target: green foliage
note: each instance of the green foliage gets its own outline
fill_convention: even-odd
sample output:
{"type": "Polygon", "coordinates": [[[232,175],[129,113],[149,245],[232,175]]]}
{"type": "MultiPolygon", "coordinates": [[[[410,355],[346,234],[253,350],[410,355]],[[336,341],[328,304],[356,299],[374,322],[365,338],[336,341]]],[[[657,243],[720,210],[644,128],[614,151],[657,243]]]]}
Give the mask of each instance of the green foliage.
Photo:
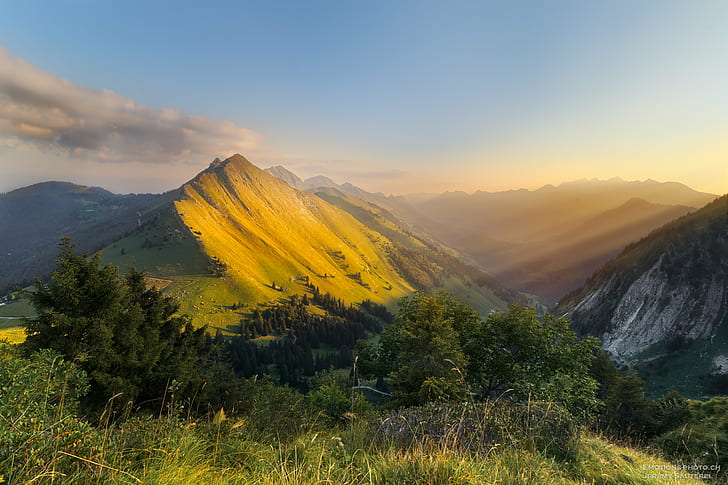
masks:
{"type": "Polygon", "coordinates": [[[328,418],[334,422],[347,422],[372,413],[372,407],[359,393],[352,390],[352,380],[346,373],[328,370],[316,374],[311,380],[311,391],[306,395],[315,409],[319,410],[328,418]]]}
{"type": "Polygon", "coordinates": [[[652,413],[652,433],[658,435],[666,433],[681,426],[690,419],[690,413],[688,400],[677,392],[673,390],[665,395],[651,402],[652,413]]]}
{"type": "Polygon", "coordinates": [[[123,278],[114,265],[100,266],[100,255],[76,254],[69,239],[62,239],[57,268],[48,284],[37,281],[35,291],[25,292],[39,316],[26,322],[27,338],[23,346],[28,353],[45,348],[53,349],[71,361],[77,362],[90,376],[91,390],[85,403],[94,409],[99,409],[112,397],[121,394],[123,402],[148,400],[161,398],[170,382],[174,379],[180,384],[179,394],[192,394],[200,383],[199,370],[205,358],[204,328],[195,331],[186,317],[176,315],[178,306],[175,300],[164,296],[156,289],[146,289],[144,275],[132,268],[123,278]]]}
{"type": "Polygon", "coordinates": [[[79,463],[63,453],[92,453],[98,445],[100,437],[88,423],[77,419],[78,404],[89,388],[87,376],[78,366],[63,359],[61,355],[51,350],[42,350],[25,358],[19,356],[16,348],[0,342],[0,380],[2,388],[0,392],[0,469],[6,474],[5,478],[11,483],[25,483],[37,477],[52,477],[57,474],[76,472],[80,469],[79,463]]]}
{"type": "Polygon", "coordinates": [[[728,397],[715,397],[705,402],[697,401],[687,401],[676,393],[671,393],[656,401],[657,409],[664,421],[671,418],[675,419],[671,426],[666,426],[661,429],[668,429],[652,439],[650,443],[661,450],[665,455],[674,460],[688,463],[692,463],[720,469],[721,483],[725,483],[728,467],[728,397]]]}
{"type": "Polygon", "coordinates": [[[570,328],[567,321],[550,315],[540,318],[533,309],[512,305],[509,312],[493,313],[484,321],[463,302],[446,293],[430,294],[418,293],[411,297],[403,298],[395,323],[384,330],[378,348],[362,342],[357,348],[362,374],[371,377],[390,376],[397,404],[410,405],[435,400],[463,400],[471,390],[481,397],[508,395],[519,401],[534,400],[553,401],[566,407],[575,414],[590,412],[600,405],[595,395],[597,383],[589,374],[593,354],[598,344],[594,338],[579,339],[570,328]]]}
{"type": "Polygon", "coordinates": [[[620,374],[610,357],[609,354],[599,348],[595,353],[591,366],[590,375],[594,378],[597,383],[597,397],[604,402],[610,389],[620,374]]]}
{"type": "MultiPolygon", "coordinates": [[[[556,406],[534,402],[522,404],[494,401],[480,403],[436,404],[358,419],[343,426],[318,418],[319,414],[304,396],[290,389],[256,381],[243,382],[247,406],[234,411],[218,409],[204,418],[170,414],[159,416],[132,416],[127,421],[107,422],[96,428],[74,414],[75,402],[85,389],[83,372],[50,350],[21,358],[7,345],[0,348],[0,376],[4,385],[0,396],[0,474],[7,484],[52,483],[63,485],[89,485],[103,483],[193,484],[310,485],[325,483],[354,484],[455,484],[508,483],[529,484],[636,483],[651,485],[667,482],[645,478],[643,466],[664,464],[660,459],[589,436],[581,436],[572,416],[556,406]]],[[[706,415],[725,420],[724,407],[716,402],[700,411],[706,415]]],[[[323,374],[315,385],[320,388],[338,383],[340,378],[323,374]]],[[[692,480],[680,480],[681,485],[697,484],[692,480]]]]}
{"type": "Polygon", "coordinates": [[[387,351],[394,355],[394,368],[391,377],[396,402],[401,405],[422,404],[429,401],[439,401],[460,400],[466,397],[468,390],[462,372],[467,365],[467,359],[460,346],[456,329],[457,324],[447,303],[451,297],[444,295],[435,296],[420,292],[412,296],[402,298],[394,325],[387,329],[388,335],[382,337],[383,345],[392,346],[387,351]]]}
{"type": "Polygon", "coordinates": [[[345,415],[351,411],[351,392],[347,393],[345,389],[335,383],[326,383],[309,392],[307,396],[314,408],[321,410],[327,418],[334,420],[344,419],[345,415]]]}
{"type": "Polygon", "coordinates": [[[471,383],[486,395],[510,393],[518,400],[532,399],[558,402],[574,412],[586,412],[594,409],[598,403],[595,397],[596,383],[589,373],[594,350],[599,346],[595,338],[579,339],[571,329],[567,320],[548,314],[540,319],[534,309],[513,304],[508,312],[493,313],[485,320],[463,328],[464,347],[471,361],[468,373],[471,383]]]}
{"type": "Polygon", "coordinates": [[[292,295],[288,301],[271,306],[262,311],[257,308],[241,319],[241,336],[230,339],[228,345],[233,369],[241,377],[269,374],[277,376],[279,383],[293,386],[303,390],[307,390],[307,380],[317,372],[332,368],[349,368],[352,363],[352,350],[357,342],[381,331],[383,318],[392,318],[385,307],[366,300],[358,307],[346,304],[340,299],[319,291],[317,287],[308,284],[312,297],[292,295]],[[263,336],[274,336],[263,345],[249,341],[263,336]],[[326,311],[321,313],[314,305],[326,311]]]}
{"type": "Polygon", "coordinates": [[[247,382],[245,388],[247,407],[245,414],[250,426],[254,429],[258,439],[265,442],[286,441],[294,438],[312,429],[316,422],[317,412],[303,394],[289,387],[279,386],[269,382],[260,382],[253,380],[247,382]]]}
{"type": "Polygon", "coordinates": [[[607,431],[613,435],[622,438],[638,438],[643,437],[651,431],[652,410],[649,401],[645,395],[646,384],[633,370],[630,374],[616,378],[611,386],[605,399],[605,405],[601,418],[607,431]]]}

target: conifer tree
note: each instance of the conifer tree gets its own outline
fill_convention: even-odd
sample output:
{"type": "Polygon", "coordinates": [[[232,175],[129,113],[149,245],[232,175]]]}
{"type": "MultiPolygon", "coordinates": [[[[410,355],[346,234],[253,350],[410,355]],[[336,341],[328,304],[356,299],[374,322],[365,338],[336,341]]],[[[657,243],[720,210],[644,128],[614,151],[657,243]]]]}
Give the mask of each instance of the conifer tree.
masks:
{"type": "Polygon", "coordinates": [[[29,353],[44,348],[55,349],[69,360],[77,362],[90,376],[91,390],[85,404],[91,408],[102,407],[111,396],[120,395],[120,402],[149,400],[162,397],[168,384],[176,380],[180,394],[194,387],[201,378],[200,370],[206,358],[204,328],[195,330],[187,317],[177,315],[178,305],[174,298],[163,296],[159,290],[146,287],[144,274],[132,267],[123,278],[115,265],[101,265],[101,254],[77,254],[69,238],[63,238],[59,244],[60,254],[56,269],[47,285],[37,280],[34,291],[25,292],[38,316],[26,322],[27,338],[23,346],[29,353]]]}

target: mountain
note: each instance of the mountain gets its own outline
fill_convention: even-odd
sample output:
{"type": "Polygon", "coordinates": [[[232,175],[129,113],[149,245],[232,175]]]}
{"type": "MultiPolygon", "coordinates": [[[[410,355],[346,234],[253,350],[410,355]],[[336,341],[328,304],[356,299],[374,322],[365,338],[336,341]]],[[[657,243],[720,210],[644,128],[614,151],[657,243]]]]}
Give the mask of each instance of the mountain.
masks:
{"type": "Polygon", "coordinates": [[[0,225],[2,232],[0,245],[0,294],[4,294],[9,285],[25,285],[30,283],[34,277],[50,273],[57,255],[56,246],[62,236],[72,237],[82,250],[97,250],[128,233],[144,221],[149,208],[159,196],[153,195],[118,195],[97,187],[91,187],[64,182],[46,182],[22,188],[0,195],[0,225]]]}
{"type": "Polygon", "coordinates": [[[306,190],[312,188],[298,176],[281,165],[277,165],[264,170],[280,180],[286,183],[299,190],[306,190]]]}
{"type": "Polygon", "coordinates": [[[338,184],[328,177],[319,175],[305,180],[305,182],[308,186],[307,190],[313,193],[323,188],[333,188],[345,194],[350,195],[368,203],[377,205],[381,207],[388,208],[387,202],[388,198],[382,192],[374,193],[366,191],[348,182],[342,184],[338,184]]]}
{"type": "Polygon", "coordinates": [[[405,293],[412,288],[386,262],[385,246],[375,244],[376,234],[359,224],[347,213],[337,210],[317,197],[295,189],[256,167],[238,154],[214,165],[183,186],[181,196],[174,205],[182,221],[195,235],[206,253],[226,264],[230,275],[245,293],[263,300],[279,296],[271,286],[272,282],[287,286],[292,276],[307,275],[314,279],[323,291],[360,300],[370,297],[380,302],[405,293]],[[361,274],[358,278],[350,277],[354,274],[361,274]]]}
{"type": "Polygon", "coordinates": [[[317,176],[308,178],[305,181],[306,184],[312,187],[330,187],[337,188],[340,186],[331,179],[327,177],[322,175],[317,176]]]}
{"type": "MultiPolygon", "coordinates": [[[[280,180],[287,183],[295,188],[312,193],[320,192],[323,189],[334,189],[341,193],[352,196],[366,203],[378,206],[392,212],[407,215],[408,211],[408,203],[404,201],[399,196],[387,196],[380,192],[375,193],[369,192],[348,182],[342,184],[338,184],[330,178],[322,175],[308,178],[304,181],[291,171],[281,166],[275,166],[265,170],[280,180]]],[[[400,224],[405,224],[409,226],[409,230],[416,232],[421,236],[426,234],[418,231],[404,220],[414,219],[409,217],[400,218],[400,224]]]]}
{"type": "Polygon", "coordinates": [[[170,195],[171,201],[156,218],[104,250],[104,260],[124,265],[133,262],[149,271],[159,284],[182,299],[184,311],[203,318],[214,327],[233,330],[239,324],[240,316],[234,309],[238,304],[250,305],[281,300],[294,293],[306,293],[309,284],[352,304],[366,299],[390,306],[416,289],[447,289],[466,299],[484,314],[493,309],[504,309],[510,301],[524,301],[522,296],[505,288],[480,270],[467,266],[451,255],[398,227],[395,221],[379,208],[331,188],[320,189],[320,196],[301,191],[256,167],[239,154],[222,161],[216,160],[204,171],[170,195]]]}
{"type": "Polygon", "coordinates": [[[698,396],[728,393],[728,196],[724,196],[697,211],[661,227],[643,239],[629,246],[590,277],[584,286],[566,296],[556,309],[556,313],[568,315],[578,332],[603,338],[603,348],[617,358],[634,366],[647,381],[652,393],[661,393],[673,387],[688,395],[698,396]]]}
{"type": "Polygon", "coordinates": [[[512,287],[539,295],[544,301],[554,303],[560,296],[577,287],[601,264],[618,253],[626,244],[647,234],[651,230],[711,201],[715,196],[698,192],[675,182],[660,183],[650,180],[642,182],[629,182],[616,178],[608,180],[583,180],[563,183],[557,187],[549,185],[533,191],[523,189],[500,192],[449,192],[433,196],[400,197],[389,200],[389,206],[396,214],[428,232],[436,238],[468,255],[497,278],[512,287]]]}

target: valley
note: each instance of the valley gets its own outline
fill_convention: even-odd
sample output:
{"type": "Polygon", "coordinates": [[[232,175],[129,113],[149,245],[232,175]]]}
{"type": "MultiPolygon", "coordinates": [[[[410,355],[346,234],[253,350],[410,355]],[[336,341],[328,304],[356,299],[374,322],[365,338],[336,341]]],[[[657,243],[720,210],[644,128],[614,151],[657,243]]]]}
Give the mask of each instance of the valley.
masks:
{"type": "MultiPolygon", "coordinates": [[[[52,265],[52,235],[67,230],[74,240],[60,243],[68,258],[51,277],[52,285],[25,289],[46,292],[60,285],[81,285],[76,291],[89,291],[86,281],[60,275],[87,258],[67,251],[100,250],[97,271],[118,270],[132,283],[135,268],[145,271],[141,300],[167,301],[150,315],[183,315],[174,325],[186,322],[177,353],[168,355],[180,393],[202,378],[213,387],[198,397],[219,408],[213,419],[229,407],[244,406],[249,420],[263,411],[259,403],[291,387],[277,412],[288,413],[298,406],[285,400],[304,398],[306,412],[322,412],[327,424],[300,428],[329,433],[346,414],[365,416],[369,425],[382,426],[397,415],[379,418],[370,406],[388,406],[387,398],[406,406],[404,413],[432,413],[416,406],[430,402],[455,403],[467,388],[473,397],[511,392],[507,402],[548,398],[566,411],[549,410],[541,418],[561,423],[563,437],[575,436],[570,420],[589,412],[614,438],[647,439],[663,450],[679,422],[703,437],[711,432],[695,417],[706,414],[681,396],[707,398],[726,393],[728,352],[726,228],[728,217],[726,201],[678,185],[653,182],[579,181],[533,191],[393,197],[315,176],[304,181],[280,165],[263,171],[238,154],[212,164],[179,188],[160,195],[124,196],[59,182],[32,189],[35,197],[68,200],[57,217],[31,219],[44,235],[27,248],[45,247],[30,259],[6,260],[9,275],[52,265]],[[616,415],[623,404],[646,410],[676,405],[682,414],[678,421],[641,414],[616,415]],[[651,399],[628,397],[644,383],[626,368],[639,370],[651,399]],[[352,394],[349,373],[355,371],[355,388],[374,396],[352,394]],[[99,214],[91,224],[84,217],[89,207],[99,214]],[[674,389],[682,393],[677,401],[665,393],[674,389]],[[545,313],[558,300],[553,312],[569,321],[545,313]],[[591,355],[600,343],[606,354],[591,355]],[[181,370],[197,361],[198,371],[181,370]],[[460,383],[450,374],[461,367],[460,383]],[[592,271],[582,288],[575,287],[592,271]]],[[[44,318],[56,318],[30,305],[34,293],[8,293],[0,307],[0,340],[27,346],[57,325],[43,326],[44,318]],[[38,329],[26,339],[26,318],[38,329]]],[[[589,436],[586,447],[576,446],[585,467],[595,446],[604,452],[609,445],[589,436]]],[[[505,418],[509,434],[521,425],[510,403],[505,418]]],[[[247,433],[271,432],[265,420],[244,427],[247,433]]],[[[546,447],[537,449],[557,462],[568,458],[546,447]]],[[[655,462],[624,448],[619,456],[655,462]]],[[[453,413],[455,404],[442,404],[438,413],[453,413]]],[[[244,442],[258,447],[260,439],[247,434],[244,442]]],[[[373,457],[382,445],[365,445],[373,457]]],[[[146,397],[148,383],[133,390],[146,397]]],[[[11,240],[11,254],[24,250],[11,240]]],[[[92,380],[95,386],[108,386],[108,380],[92,380]]],[[[719,397],[704,406],[722,406],[719,397]]],[[[122,339],[127,329],[109,333],[122,339]]],[[[491,406],[488,396],[478,406],[491,406]]]]}
{"type": "Polygon", "coordinates": [[[441,1],[101,2],[3,2],[0,15],[0,485],[728,485],[728,145],[726,141],[728,2],[441,1]]]}
{"type": "MultiPolygon", "coordinates": [[[[583,290],[575,290],[595,269],[625,267],[624,263],[604,263],[630,245],[615,261],[633,260],[645,245],[653,255],[662,251],[649,242],[659,235],[634,244],[666,221],[699,219],[701,215],[688,215],[712,197],[675,183],[608,181],[576,181],[532,191],[457,193],[393,197],[365,191],[348,183],[338,184],[324,175],[303,180],[281,165],[263,171],[238,154],[226,160],[215,159],[209,167],[180,188],[161,195],[119,196],[100,189],[50,182],[0,196],[7,226],[34,242],[22,247],[7,237],[3,243],[12,255],[40,247],[31,260],[20,257],[7,261],[6,278],[51,265],[53,237],[67,230],[81,249],[102,250],[103,261],[125,268],[133,265],[148,272],[148,283],[179,299],[183,313],[191,315],[195,324],[226,335],[238,334],[241,320],[250,317],[256,308],[287,302],[292,295],[311,295],[311,286],[351,304],[368,300],[395,310],[398,299],[416,290],[446,290],[465,300],[483,316],[514,302],[549,306],[561,299],[554,311],[568,315],[579,332],[603,338],[604,348],[622,363],[633,362],[648,379],[653,393],[665,392],[675,385],[670,368],[690,368],[690,384],[677,386],[689,396],[720,378],[722,367],[715,365],[728,350],[721,333],[725,305],[720,304],[721,280],[712,279],[698,290],[700,297],[675,292],[657,297],[665,284],[660,280],[668,255],[652,262],[653,268],[634,284],[629,297],[612,296],[612,287],[624,287],[623,276],[591,276],[583,290]],[[41,203],[22,226],[12,214],[40,199],[41,203]],[[619,326],[620,313],[631,319],[631,330],[619,326]],[[28,232],[28,221],[44,239],[34,239],[28,232]],[[669,343],[678,338],[688,339],[689,347],[669,343]],[[612,324],[590,323],[612,315],[612,324]],[[45,211],[52,205],[59,215],[50,217],[45,211]],[[709,305],[690,310],[689,302],[709,305]],[[643,306],[648,296],[654,309],[643,306]],[[500,280],[522,292],[508,289],[500,280]],[[663,350],[675,347],[681,354],[663,350]],[[88,222],[89,210],[97,214],[88,222]]],[[[6,333],[17,339],[17,319],[33,312],[26,304],[0,307],[6,333]]],[[[656,234],[686,233],[677,221],[656,234]]],[[[711,273],[695,262],[690,274],[711,273]]],[[[715,202],[714,218],[720,218],[720,202],[715,202]]],[[[30,277],[16,277],[18,283],[28,284],[30,277]]]]}

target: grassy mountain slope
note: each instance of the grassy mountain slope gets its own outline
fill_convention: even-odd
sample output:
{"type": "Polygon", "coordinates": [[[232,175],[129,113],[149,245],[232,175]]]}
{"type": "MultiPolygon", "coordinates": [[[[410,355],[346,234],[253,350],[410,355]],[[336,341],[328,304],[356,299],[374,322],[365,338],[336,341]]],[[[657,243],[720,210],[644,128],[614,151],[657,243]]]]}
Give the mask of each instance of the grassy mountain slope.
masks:
{"type": "Polygon", "coordinates": [[[593,275],[583,287],[566,296],[555,310],[560,314],[568,313],[577,331],[603,337],[605,349],[636,366],[655,393],[674,387],[692,396],[728,393],[728,282],[728,196],[723,196],[702,209],[663,226],[638,242],[632,244],[593,275]]]}
{"type": "Polygon", "coordinates": [[[352,301],[368,298],[387,304],[413,288],[387,264],[386,247],[388,242],[375,232],[365,227],[345,212],[337,210],[317,197],[296,190],[237,155],[215,165],[184,186],[182,195],[175,206],[183,222],[197,237],[206,253],[227,265],[227,272],[250,300],[271,300],[281,294],[270,286],[291,286],[291,277],[308,276],[321,290],[352,301]]]}
{"type": "MultiPolygon", "coordinates": [[[[494,278],[471,264],[464,263],[461,254],[424,234],[411,232],[409,225],[399,219],[387,210],[334,188],[320,187],[315,190],[315,194],[333,205],[349,213],[366,226],[375,230],[392,241],[393,249],[390,258],[395,260],[410,259],[419,256],[418,264],[428,268],[430,273],[440,282],[436,285],[469,301],[473,307],[484,313],[493,308],[501,308],[503,301],[510,302],[533,303],[524,296],[503,286],[494,278]]],[[[418,283],[416,278],[414,284],[419,289],[432,289],[433,285],[422,282],[418,283]]]]}
{"type": "Polygon", "coordinates": [[[483,314],[493,309],[505,309],[507,302],[523,300],[522,296],[503,287],[490,277],[401,228],[393,216],[380,208],[332,188],[322,189],[315,195],[297,190],[268,173],[256,167],[238,154],[224,161],[218,160],[179,190],[165,195],[164,207],[146,224],[104,250],[104,260],[121,265],[134,263],[155,278],[151,281],[182,300],[182,310],[214,328],[235,332],[242,314],[254,305],[287,299],[290,294],[307,292],[306,281],[347,302],[357,302],[367,299],[393,307],[402,295],[418,289],[446,289],[466,299],[483,314]]]}

